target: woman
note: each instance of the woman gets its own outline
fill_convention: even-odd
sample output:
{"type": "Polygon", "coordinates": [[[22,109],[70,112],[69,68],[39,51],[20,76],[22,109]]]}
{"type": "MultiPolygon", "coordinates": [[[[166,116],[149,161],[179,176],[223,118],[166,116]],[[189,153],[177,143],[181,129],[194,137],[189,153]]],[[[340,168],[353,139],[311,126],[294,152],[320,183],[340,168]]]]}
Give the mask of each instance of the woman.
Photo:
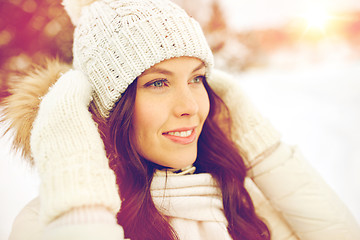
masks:
{"type": "Polygon", "coordinates": [[[171,2],[158,0],[103,0],[99,1],[65,2],[65,7],[76,26],[74,37],[74,70],[65,71],[65,67],[56,63],[28,78],[18,86],[22,90],[8,98],[5,119],[11,121],[19,136],[18,147],[23,148],[25,155],[33,158],[41,179],[40,198],[33,201],[21,212],[14,224],[10,239],[237,239],[271,239],[301,239],[358,239],[359,228],[346,208],[305,162],[297,150],[281,143],[277,132],[253,109],[230,76],[213,69],[213,58],[199,25],[182,10],[171,2]],[[32,124],[25,133],[19,127],[29,119],[32,124]],[[23,99],[29,100],[25,106],[20,103],[23,99]],[[16,110],[26,107],[19,116],[16,110]]]}

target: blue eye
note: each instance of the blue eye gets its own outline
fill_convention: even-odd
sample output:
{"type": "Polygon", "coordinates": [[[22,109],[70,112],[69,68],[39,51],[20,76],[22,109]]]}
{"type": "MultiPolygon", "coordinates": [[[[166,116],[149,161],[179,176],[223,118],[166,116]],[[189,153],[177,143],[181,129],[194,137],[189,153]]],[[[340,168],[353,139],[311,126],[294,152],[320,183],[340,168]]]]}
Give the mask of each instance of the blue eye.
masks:
{"type": "Polygon", "coordinates": [[[205,76],[199,75],[201,76],[195,76],[197,77],[193,78],[191,82],[194,83],[201,83],[205,80],[205,76]]]}
{"type": "Polygon", "coordinates": [[[161,87],[165,84],[164,83],[163,81],[156,81],[151,84],[155,87],[161,87]]]}
{"type": "Polygon", "coordinates": [[[163,88],[161,87],[167,86],[167,81],[166,79],[162,79],[160,80],[156,80],[145,85],[148,86],[158,88],[163,88]]]}

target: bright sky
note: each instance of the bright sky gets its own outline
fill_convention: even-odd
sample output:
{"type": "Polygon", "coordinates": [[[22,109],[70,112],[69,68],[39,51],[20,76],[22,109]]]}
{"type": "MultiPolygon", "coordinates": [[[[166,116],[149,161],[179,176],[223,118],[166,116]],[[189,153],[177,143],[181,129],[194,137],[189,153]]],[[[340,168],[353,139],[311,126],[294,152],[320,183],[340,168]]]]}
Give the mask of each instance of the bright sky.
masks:
{"type": "Polygon", "coordinates": [[[285,22],[298,17],[310,11],[311,12],[313,8],[324,9],[320,11],[334,12],[346,10],[353,10],[355,9],[360,10],[360,0],[221,0],[221,3],[227,12],[226,16],[227,16],[230,26],[237,30],[244,30],[257,28],[258,29],[281,25],[285,22]]]}

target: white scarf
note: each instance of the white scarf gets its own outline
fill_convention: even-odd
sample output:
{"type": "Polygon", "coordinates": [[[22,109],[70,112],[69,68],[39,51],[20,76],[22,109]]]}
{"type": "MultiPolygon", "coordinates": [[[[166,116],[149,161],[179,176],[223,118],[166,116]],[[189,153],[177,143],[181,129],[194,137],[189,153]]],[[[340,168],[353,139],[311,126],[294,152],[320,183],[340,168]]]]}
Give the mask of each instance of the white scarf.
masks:
{"type": "Polygon", "coordinates": [[[220,191],[211,175],[206,173],[198,174],[192,174],[196,167],[192,167],[178,173],[174,173],[174,171],[157,171],[154,176],[151,186],[151,194],[154,202],[159,211],[166,216],[176,218],[180,218],[198,221],[223,222],[227,225],[227,221],[224,215],[223,211],[222,196],[220,191]]]}

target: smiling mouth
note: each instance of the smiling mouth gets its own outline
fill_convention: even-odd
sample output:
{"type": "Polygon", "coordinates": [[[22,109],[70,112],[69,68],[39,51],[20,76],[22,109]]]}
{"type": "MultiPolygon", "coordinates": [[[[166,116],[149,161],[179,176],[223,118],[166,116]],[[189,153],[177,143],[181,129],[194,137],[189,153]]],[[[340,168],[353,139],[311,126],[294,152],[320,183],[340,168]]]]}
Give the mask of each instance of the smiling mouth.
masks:
{"type": "Polygon", "coordinates": [[[182,131],[174,131],[166,132],[162,134],[164,136],[170,140],[176,143],[184,144],[189,144],[195,141],[196,137],[196,133],[195,129],[196,128],[182,131]]]}
{"type": "Polygon", "coordinates": [[[174,136],[181,137],[189,137],[193,131],[194,130],[187,130],[189,131],[184,131],[168,132],[167,134],[174,136]]]}

